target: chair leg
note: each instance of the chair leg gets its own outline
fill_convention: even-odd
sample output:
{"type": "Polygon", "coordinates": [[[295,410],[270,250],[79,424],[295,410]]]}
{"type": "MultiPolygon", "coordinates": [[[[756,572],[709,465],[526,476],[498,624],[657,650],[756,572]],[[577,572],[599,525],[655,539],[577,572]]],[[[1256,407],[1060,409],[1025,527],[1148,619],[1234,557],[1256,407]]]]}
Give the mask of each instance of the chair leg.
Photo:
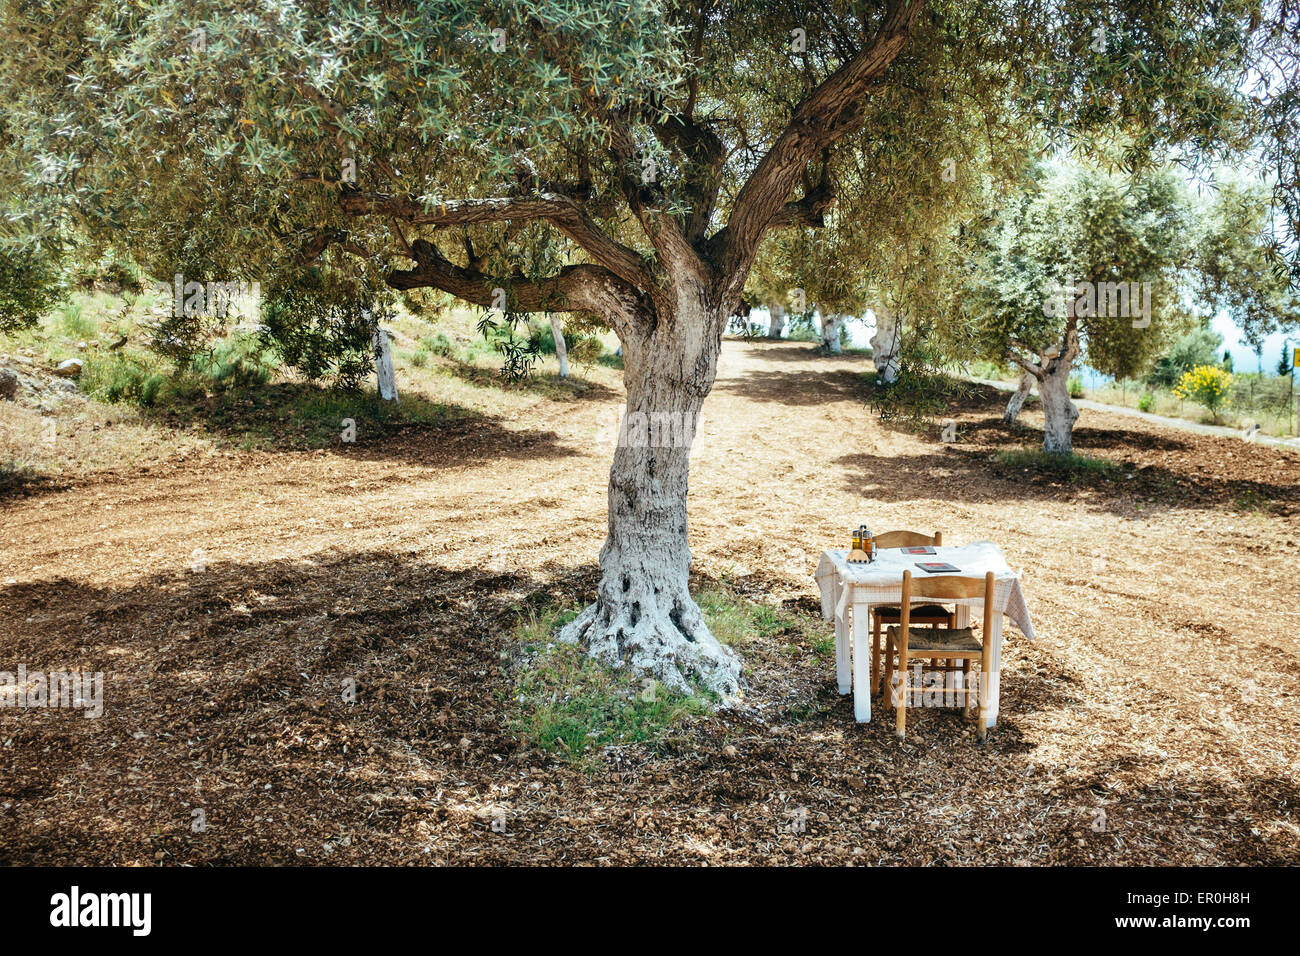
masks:
{"type": "Polygon", "coordinates": [[[962,662],[962,685],[964,696],[964,711],[968,716],[972,711],[969,685],[970,679],[970,658],[964,658],[962,662]]]}
{"type": "Polygon", "coordinates": [[[896,709],[896,735],[901,738],[905,736],[906,712],[908,689],[908,681],[907,658],[905,654],[900,653],[898,662],[898,666],[902,681],[902,686],[896,709]]]}
{"type": "MultiPolygon", "coordinates": [[[[892,637],[886,641],[884,668],[882,676],[882,694],[887,695],[892,694],[893,682],[894,644],[892,637]]],[[[888,705],[890,698],[886,695],[882,700],[882,704],[888,705]]]]}
{"type": "Polygon", "coordinates": [[[872,679],[872,687],[873,695],[879,692],[881,681],[881,621],[878,614],[873,613],[872,679]]]}
{"type": "Polygon", "coordinates": [[[989,666],[990,662],[988,648],[984,647],[981,659],[980,683],[978,695],[978,736],[982,742],[987,736],[987,721],[988,703],[987,699],[989,683],[989,666]]]}

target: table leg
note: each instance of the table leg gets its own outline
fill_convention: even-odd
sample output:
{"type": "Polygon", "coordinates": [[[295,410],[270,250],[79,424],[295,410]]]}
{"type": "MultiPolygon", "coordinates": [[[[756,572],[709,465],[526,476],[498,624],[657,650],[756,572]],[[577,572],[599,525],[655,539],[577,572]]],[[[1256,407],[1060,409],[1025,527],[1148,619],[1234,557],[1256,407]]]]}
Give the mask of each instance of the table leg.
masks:
{"type": "Polygon", "coordinates": [[[994,613],[993,619],[988,638],[989,644],[990,672],[988,694],[988,705],[986,727],[991,728],[996,727],[998,712],[1000,684],[1000,662],[1002,635],[1003,615],[994,613]]]}
{"type": "Polygon", "coordinates": [[[853,649],[852,660],[854,707],[855,719],[859,722],[869,722],[871,718],[871,654],[870,625],[870,605],[865,602],[854,602],[853,607],[853,649]]]}
{"type": "MultiPolygon", "coordinates": [[[[851,672],[849,638],[847,617],[848,613],[847,607],[844,614],[835,614],[834,619],[836,650],[836,668],[837,686],[839,694],[846,695],[851,692],[851,672]]],[[[834,606],[838,607],[842,586],[837,580],[832,584],[834,606]]]]}

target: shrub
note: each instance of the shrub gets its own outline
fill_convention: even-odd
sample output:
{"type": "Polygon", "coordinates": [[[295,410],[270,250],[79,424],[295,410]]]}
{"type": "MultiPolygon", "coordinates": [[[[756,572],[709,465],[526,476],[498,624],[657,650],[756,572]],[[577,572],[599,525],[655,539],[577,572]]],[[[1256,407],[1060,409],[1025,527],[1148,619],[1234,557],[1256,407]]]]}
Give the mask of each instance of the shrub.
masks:
{"type": "Polygon", "coordinates": [[[1172,345],[1167,354],[1157,358],[1146,380],[1147,384],[1167,388],[1174,386],[1184,373],[1200,365],[1217,364],[1218,350],[1222,345],[1222,336],[1208,328],[1198,328],[1187,333],[1172,345]]]}
{"type": "Polygon", "coordinates": [[[1200,365],[1185,373],[1174,390],[1179,398],[1196,402],[1208,409],[1217,423],[1219,409],[1228,404],[1228,397],[1233,377],[1231,373],[1218,366],[1200,365]]]}
{"type": "Polygon", "coordinates": [[[354,391],[373,368],[372,339],[376,320],[382,321],[385,313],[382,303],[367,299],[363,292],[339,282],[321,270],[309,270],[274,285],[261,304],[264,343],[275,350],[286,365],[293,367],[310,380],[317,381],[332,375],[336,386],[354,391]]]}
{"type": "Polygon", "coordinates": [[[153,406],[157,401],[160,391],[168,380],[168,376],[157,368],[142,364],[132,356],[114,355],[106,359],[95,357],[88,359],[81,377],[81,385],[86,393],[97,400],[108,403],[130,403],[145,407],[153,406]]]}
{"type": "Polygon", "coordinates": [[[1140,396],[1137,404],[1138,410],[1147,413],[1151,412],[1155,405],[1155,397],[1151,392],[1147,391],[1140,396]]]}
{"type": "Polygon", "coordinates": [[[1067,383],[1069,394],[1071,398],[1082,398],[1084,395],[1084,389],[1081,378],[1077,376],[1072,376],[1067,383]]]}
{"type": "Polygon", "coordinates": [[[263,385],[269,382],[276,368],[276,364],[264,344],[250,336],[238,336],[219,343],[210,350],[194,355],[190,363],[190,370],[216,384],[237,387],[263,385]]]}
{"type": "Polygon", "coordinates": [[[29,327],[64,297],[66,292],[57,258],[48,250],[7,243],[0,246],[0,333],[29,327]]]}
{"type": "Polygon", "coordinates": [[[421,340],[420,344],[423,350],[435,355],[449,357],[453,351],[453,345],[445,333],[440,332],[435,335],[427,336],[421,340]]]}

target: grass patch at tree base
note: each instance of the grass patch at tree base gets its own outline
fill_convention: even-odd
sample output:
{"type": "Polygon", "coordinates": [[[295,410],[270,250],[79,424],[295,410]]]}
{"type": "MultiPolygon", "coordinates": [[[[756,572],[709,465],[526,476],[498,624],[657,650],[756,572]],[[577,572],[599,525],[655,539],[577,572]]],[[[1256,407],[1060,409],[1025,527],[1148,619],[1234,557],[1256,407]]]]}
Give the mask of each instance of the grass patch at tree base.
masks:
{"type": "Polygon", "coordinates": [[[1115,478],[1120,472],[1120,466],[1110,460],[1073,453],[1063,454],[1048,452],[1040,448],[1022,448],[996,453],[991,459],[994,464],[1003,468],[1043,473],[1070,480],[1084,480],[1092,478],[1115,478]]]}
{"type": "MultiPolygon", "coordinates": [[[[672,727],[686,718],[714,713],[720,701],[705,690],[693,695],[673,692],[644,675],[611,668],[589,657],[583,647],[557,642],[555,632],[577,616],[579,608],[551,609],[522,619],[512,637],[509,654],[516,659],[507,728],[524,746],[535,745],[591,771],[601,765],[599,754],[604,747],[638,743],[656,744],[663,741],[672,727]]],[[[791,612],[736,595],[724,585],[711,585],[694,595],[712,634],[724,645],[738,650],[759,640],[788,655],[792,646],[802,655],[804,643],[811,646],[813,655],[829,657],[834,654],[834,638],[821,635],[804,640],[806,630],[791,612]]]]}
{"type": "Polygon", "coordinates": [[[523,620],[516,632],[518,663],[515,673],[508,729],[524,745],[537,745],[591,771],[599,765],[599,751],[606,746],[657,741],[673,724],[690,715],[712,713],[717,703],[704,694],[698,696],[675,693],[642,676],[612,669],[588,656],[584,648],[555,641],[554,632],[577,616],[578,609],[553,609],[523,620]]]}

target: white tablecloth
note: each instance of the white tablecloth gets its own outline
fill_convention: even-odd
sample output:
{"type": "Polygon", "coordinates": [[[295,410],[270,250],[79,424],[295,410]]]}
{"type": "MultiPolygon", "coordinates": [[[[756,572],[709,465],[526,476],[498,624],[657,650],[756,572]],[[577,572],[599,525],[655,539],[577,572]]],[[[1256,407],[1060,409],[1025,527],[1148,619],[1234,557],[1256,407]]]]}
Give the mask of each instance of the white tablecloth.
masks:
{"type": "MultiPolygon", "coordinates": [[[[1003,614],[1010,618],[1029,640],[1035,637],[1018,574],[1009,567],[999,547],[992,542],[982,541],[960,546],[940,546],[934,555],[906,554],[900,549],[878,550],[875,562],[848,564],[846,550],[823,551],[816,573],[822,601],[823,618],[835,620],[837,681],[840,694],[853,693],[856,720],[871,720],[869,616],[872,606],[900,603],[903,570],[911,570],[915,579],[934,576],[916,566],[918,562],[946,562],[958,568],[959,572],[948,572],[946,576],[982,577],[991,570],[995,573],[994,598],[996,613],[988,636],[991,672],[988,708],[988,726],[996,724],[1000,694],[1000,657],[1003,614]]],[[[983,597],[957,600],[945,599],[941,603],[955,605],[958,627],[968,626],[972,609],[983,607],[983,597]]],[[[934,603],[933,599],[913,596],[912,603],[934,603]]]]}
{"type": "MultiPolygon", "coordinates": [[[[823,619],[828,620],[842,615],[853,594],[857,600],[865,594],[870,604],[900,603],[901,599],[902,575],[904,570],[911,570],[914,580],[932,577],[957,576],[983,578],[989,570],[995,573],[995,608],[1009,617],[1028,639],[1033,640],[1034,634],[1018,573],[1009,567],[1000,548],[992,542],[978,541],[966,545],[937,547],[935,555],[907,554],[900,549],[879,549],[875,561],[868,564],[846,562],[848,550],[829,550],[822,553],[816,573],[816,579],[821,592],[823,619]],[[917,567],[920,562],[945,562],[959,568],[959,572],[931,574],[917,567]],[[839,578],[838,606],[834,603],[832,581],[839,578]]],[[[982,608],[983,602],[981,598],[953,600],[945,599],[942,603],[982,608]]],[[[933,599],[913,598],[913,603],[934,603],[933,599]]]]}

